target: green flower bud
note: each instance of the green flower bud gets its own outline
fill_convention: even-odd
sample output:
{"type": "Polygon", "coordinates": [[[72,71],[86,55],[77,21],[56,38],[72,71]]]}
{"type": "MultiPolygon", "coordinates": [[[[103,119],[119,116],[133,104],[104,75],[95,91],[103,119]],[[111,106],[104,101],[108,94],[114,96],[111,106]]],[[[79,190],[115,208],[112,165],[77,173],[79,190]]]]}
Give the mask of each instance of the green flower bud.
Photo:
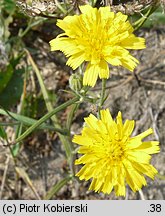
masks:
{"type": "Polygon", "coordinates": [[[82,83],[83,78],[82,75],[78,74],[72,74],[69,79],[69,85],[72,90],[76,92],[78,92],[82,89],[83,85],[83,81],[82,83]]]}

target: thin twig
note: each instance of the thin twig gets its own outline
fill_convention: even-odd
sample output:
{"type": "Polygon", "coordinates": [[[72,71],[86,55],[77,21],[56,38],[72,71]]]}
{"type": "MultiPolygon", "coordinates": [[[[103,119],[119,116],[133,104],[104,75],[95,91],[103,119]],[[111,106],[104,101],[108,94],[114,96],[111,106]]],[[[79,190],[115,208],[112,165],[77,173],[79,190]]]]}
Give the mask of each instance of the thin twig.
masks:
{"type": "Polygon", "coordinates": [[[143,86],[143,90],[145,98],[148,103],[148,109],[152,122],[154,133],[156,139],[159,140],[160,140],[159,130],[157,126],[157,116],[155,119],[155,114],[154,116],[153,111],[150,100],[149,99],[147,96],[146,90],[143,86]]]}
{"type": "Polygon", "coordinates": [[[142,190],[140,190],[138,191],[140,196],[141,200],[145,200],[145,198],[142,190]]]}
{"type": "Polygon", "coordinates": [[[159,80],[155,80],[145,79],[140,76],[138,76],[139,80],[143,82],[145,82],[151,84],[157,85],[157,84],[165,86],[165,82],[159,80]]]}
{"type": "Polygon", "coordinates": [[[7,171],[9,166],[10,156],[8,155],[5,163],[5,167],[2,180],[0,191],[0,201],[2,198],[2,196],[5,183],[6,179],[7,171]]]}

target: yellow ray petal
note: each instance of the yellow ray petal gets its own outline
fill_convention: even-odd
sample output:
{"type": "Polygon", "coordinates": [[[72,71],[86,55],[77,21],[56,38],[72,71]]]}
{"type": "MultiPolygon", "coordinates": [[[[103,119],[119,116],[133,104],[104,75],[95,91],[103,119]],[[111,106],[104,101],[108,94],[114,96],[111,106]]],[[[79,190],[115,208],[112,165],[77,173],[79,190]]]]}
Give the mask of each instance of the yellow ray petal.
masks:
{"type": "Polygon", "coordinates": [[[133,162],[135,163],[132,164],[135,169],[142,174],[144,174],[153,179],[154,179],[155,176],[158,172],[153,166],[149,164],[145,164],[133,162]]]}
{"type": "Polygon", "coordinates": [[[89,63],[88,63],[83,79],[83,85],[86,86],[91,86],[93,87],[96,83],[97,77],[98,79],[99,70],[98,65],[92,65],[89,63]]]}
{"type": "Polygon", "coordinates": [[[113,121],[112,117],[110,113],[109,109],[105,109],[107,110],[102,110],[100,111],[101,117],[101,119],[104,123],[111,124],[113,121]]]}
{"type": "Polygon", "coordinates": [[[98,119],[92,114],[90,114],[89,117],[84,118],[84,119],[88,126],[95,130],[98,128],[97,123],[98,123],[98,119]]]}
{"type": "Polygon", "coordinates": [[[150,154],[154,154],[160,152],[160,148],[159,145],[158,147],[159,143],[158,141],[148,141],[146,142],[142,142],[142,144],[136,148],[136,150],[142,152],[140,151],[150,154]]]}
{"type": "Polygon", "coordinates": [[[138,138],[142,139],[153,133],[153,129],[151,128],[149,128],[149,129],[136,136],[136,138],[138,138]]]}
{"type": "Polygon", "coordinates": [[[98,65],[99,76],[102,80],[103,78],[108,79],[109,77],[109,69],[108,64],[104,61],[100,61],[100,63],[98,65]]]}
{"type": "Polygon", "coordinates": [[[129,37],[121,41],[120,45],[126,48],[127,49],[142,49],[146,48],[145,44],[145,40],[144,38],[136,37],[134,36],[136,35],[131,34],[129,37]]]}
{"type": "Polygon", "coordinates": [[[77,53],[71,56],[68,60],[66,64],[67,65],[73,68],[73,70],[77,69],[84,61],[84,56],[82,52],[78,52],[80,53],[77,53]]]}
{"type": "Polygon", "coordinates": [[[73,140],[72,141],[78,144],[83,145],[88,145],[92,144],[92,139],[88,138],[90,137],[85,137],[81,135],[74,135],[73,140]]]}
{"type": "Polygon", "coordinates": [[[135,123],[134,120],[126,120],[124,124],[123,130],[125,135],[128,136],[130,136],[131,135],[134,128],[135,123]]]}
{"type": "Polygon", "coordinates": [[[79,8],[81,12],[81,13],[86,14],[91,13],[89,12],[93,11],[93,8],[89,5],[82,5],[84,6],[79,6],[79,8]]]}
{"type": "Polygon", "coordinates": [[[133,161],[135,161],[141,163],[147,163],[145,164],[149,163],[149,162],[151,158],[152,157],[148,154],[144,152],[140,152],[135,150],[134,151],[130,151],[126,152],[128,153],[128,160],[133,161]]]}
{"type": "Polygon", "coordinates": [[[124,165],[125,167],[126,176],[126,180],[128,184],[134,192],[141,189],[143,185],[146,185],[147,184],[145,178],[133,168],[133,167],[129,161],[125,161],[124,165]]]}

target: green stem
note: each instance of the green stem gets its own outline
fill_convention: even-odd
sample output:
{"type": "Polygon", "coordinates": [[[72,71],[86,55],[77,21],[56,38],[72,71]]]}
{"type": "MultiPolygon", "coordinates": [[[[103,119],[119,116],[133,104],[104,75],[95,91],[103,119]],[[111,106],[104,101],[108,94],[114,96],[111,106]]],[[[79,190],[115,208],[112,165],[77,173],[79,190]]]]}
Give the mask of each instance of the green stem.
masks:
{"type": "Polygon", "coordinates": [[[98,0],[91,0],[90,3],[92,7],[94,7],[97,1],[98,0]]]}
{"type": "MultiPolygon", "coordinates": [[[[43,79],[39,70],[32,57],[28,51],[29,50],[25,50],[27,54],[28,58],[28,59],[34,70],[38,79],[41,89],[45,102],[48,112],[54,111],[53,110],[53,106],[51,102],[50,101],[48,93],[44,83],[43,79]]],[[[72,146],[70,141],[67,137],[60,134],[58,134],[59,137],[61,141],[64,146],[66,154],[70,167],[71,167],[72,162],[72,146]]],[[[61,126],[58,122],[56,115],[53,115],[51,118],[53,122],[54,127],[56,127],[62,130],[61,126]]]]}
{"type": "Polygon", "coordinates": [[[100,118],[100,110],[101,110],[106,98],[105,96],[106,86],[106,79],[102,79],[102,85],[101,96],[99,105],[98,110],[99,111],[98,114],[100,118]]]}
{"type": "Polygon", "coordinates": [[[50,200],[60,189],[70,181],[70,180],[74,177],[70,175],[68,176],[62,180],[58,182],[58,183],[51,187],[51,189],[49,190],[44,198],[44,200],[50,200]]]}
{"type": "Polygon", "coordinates": [[[55,0],[55,1],[57,8],[61,10],[63,12],[61,13],[67,14],[67,10],[63,8],[59,2],[57,1],[59,0],[55,0]]]}
{"type": "MultiPolygon", "coordinates": [[[[7,111],[7,110],[0,109],[0,114],[3,115],[8,116],[17,121],[19,122],[8,123],[4,123],[0,122],[0,125],[3,126],[14,125],[22,123],[27,126],[30,126],[36,123],[38,121],[36,120],[22,115],[7,111]]],[[[47,129],[59,132],[60,133],[65,135],[67,134],[67,130],[62,130],[58,128],[53,127],[55,126],[48,125],[44,123],[41,125],[40,125],[38,129],[47,129]]]]}
{"type": "Polygon", "coordinates": [[[73,104],[71,108],[71,110],[68,115],[67,118],[66,127],[68,130],[69,132],[71,127],[71,126],[74,116],[74,115],[77,110],[79,106],[79,104],[73,104]]]}
{"type": "MultiPolygon", "coordinates": [[[[26,93],[25,88],[26,90],[27,74],[27,69],[25,72],[24,80],[23,89],[20,101],[18,112],[18,114],[24,114],[25,101],[26,93]]],[[[17,156],[19,153],[22,143],[17,143],[16,145],[12,146],[10,150],[12,151],[12,155],[16,158],[17,158],[17,156]]],[[[21,123],[15,127],[15,139],[16,139],[22,134],[23,128],[23,123],[21,123]]]]}
{"type": "Polygon", "coordinates": [[[136,31],[145,23],[148,18],[158,7],[159,6],[153,6],[151,7],[150,7],[148,11],[145,13],[147,14],[145,14],[138,20],[134,23],[133,24],[135,32],[136,31]]]}
{"type": "MultiPolygon", "coordinates": [[[[80,104],[76,103],[78,104],[73,104],[71,108],[71,110],[68,115],[67,118],[66,127],[70,133],[70,131],[72,122],[75,114],[80,104]]],[[[75,173],[75,169],[74,162],[75,157],[74,148],[72,141],[70,139],[71,154],[69,162],[71,172],[73,175],[74,177],[75,173]]]]}
{"type": "Polygon", "coordinates": [[[21,124],[18,122],[0,122],[0,126],[13,126],[21,124]]]}
{"type": "Polygon", "coordinates": [[[59,106],[50,112],[49,112],[41,118],[35,123],[24,132],[21,136],[16,139],[14,144],[21,141],[25,138],[32,132],[37,128],[43,123],[57,113],[61,111],[67,107],[79,101],[79,97],[74,97],[74,98],[70,100],[59,106]]]}
{"type": "Polygon", "coordinates": [[[21,32],[21,30],[18,34],[18,36],[21,38],[23,38],[30,30],[32,28],[42,23],[44,23],[42,22],[48,19],[46,18],[40,18],[35,21],[34,22],[34,18],[30,18],[30,20],[25,30],[21,32]]]}

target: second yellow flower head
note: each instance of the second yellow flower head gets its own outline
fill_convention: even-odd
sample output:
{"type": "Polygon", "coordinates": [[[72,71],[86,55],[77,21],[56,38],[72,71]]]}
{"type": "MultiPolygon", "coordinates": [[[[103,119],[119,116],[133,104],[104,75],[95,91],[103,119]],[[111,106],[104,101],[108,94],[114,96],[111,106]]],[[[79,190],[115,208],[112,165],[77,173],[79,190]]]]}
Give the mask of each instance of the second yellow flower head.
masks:
{"type": "Polygon", "coordinates": [[[151,128],[134,137],[131,137],[134,127],[134,120],[126,120],[124,125],[122,121],[122,116],[121,112],[118,113],[116,122],[112,117],[108,109],[106,110],[101,110],[101,119],[97,119],[94,115],[90,114],[89,117],[85,118],[85,122],[86,124],[82,131],[81,135],[75,135],[72,141],[80,145],[78,153],[82,155],[75,162],[75,164],[83,164],[83,166],[80,170],[76,175],[82,180],[86,180],[93,179],[88,190],[93,190],[96,192],[111,193],[114,187],[116,196],[125,196],[126,192],[126,185],[128,184],[133,191],[135,192],[141,189],[144,184],[144,187],[147,183],[144,176],[149,176],[152,180],[158,171],[150,164],[151,155],[159,152],[159,141],[143,141],[144,138],[153,133],[153,131],[151,128]]]}

